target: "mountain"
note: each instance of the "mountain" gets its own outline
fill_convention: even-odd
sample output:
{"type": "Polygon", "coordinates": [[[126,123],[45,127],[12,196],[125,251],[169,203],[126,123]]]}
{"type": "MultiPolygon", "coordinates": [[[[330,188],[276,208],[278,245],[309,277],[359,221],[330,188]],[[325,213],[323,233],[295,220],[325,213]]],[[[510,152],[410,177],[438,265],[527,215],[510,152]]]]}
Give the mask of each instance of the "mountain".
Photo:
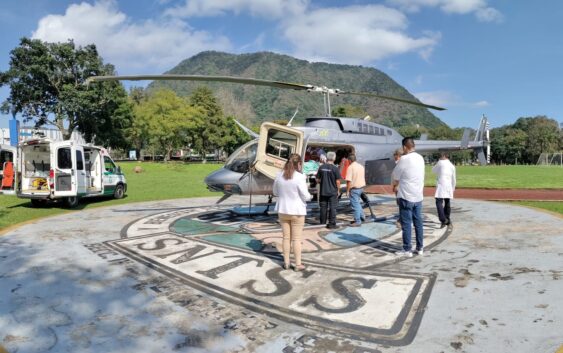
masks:
{"type": "MultiPolygon", "coordinates": [[[[367,67],[324,63],[313,63],[288,56],[267,52],[238,55],[220,52],[206,51],[185,60],[166,73],[173,74],[238,76],[243,77],[318,85],[350,91],[369,92],[418,101],[414,96],[384,73],[376,69],[367,67]]],[[[306,116],[323,116],[323,99],[322,94],[274,88],[228,83],[209,83],[182,81],[155,81],[149,85],[148,89],[168,88],[174,90],[179,96],[188,96],[198,86],[207,85],[211,88],[221,104],[226,115],[232,115],[249,123],[259,123],[266,120],[289,119],[299,109],[295,119],[296,123],[302,122],[306,116]]],[[[356,96],[331,96],[331,104],[332,108],[342,105],[349,105],[362,107],[372,117],[372,121],[395,127],[417,124],[430,128],[446,125],[425,108],[381,99],[356,96]]]]}

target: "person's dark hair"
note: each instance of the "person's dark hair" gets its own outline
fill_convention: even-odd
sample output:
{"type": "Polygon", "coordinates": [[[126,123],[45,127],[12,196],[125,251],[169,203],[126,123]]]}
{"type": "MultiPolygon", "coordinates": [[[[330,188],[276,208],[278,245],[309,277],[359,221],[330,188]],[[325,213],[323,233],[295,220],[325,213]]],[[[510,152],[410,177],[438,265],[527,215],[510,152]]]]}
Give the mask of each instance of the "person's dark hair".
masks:
{"type": "Polygon", "coordinates": [[[357,159],[356,160],[356,155],[354,153],[350,153],[348,157],[348,159],[350,162],[351,163],[355,162],[357,159]]]}
{"type": "Polygon", "coordinates": [[[446,152],[441,152],[440,154],[441,158],[445,158],[447,159],[449,158],[449,154],[446,152]]]}
{"type": "Polygon", "coordinates": [[[300,171],[300,167],[302,160],[301,161],[301,156],[295,153],[290,155],[284,167],[283,174],[284,179],[288,180],[292,179],[293,175],[295,171],[300,171]]]}
{"type": "Polygon", "coordinates": [[[403,137],[402,143],[403,147],[407,147],[408,149],[412,149],[415,147],[414,138],[412,137],[405,137],[404,139],[403,137]]]}

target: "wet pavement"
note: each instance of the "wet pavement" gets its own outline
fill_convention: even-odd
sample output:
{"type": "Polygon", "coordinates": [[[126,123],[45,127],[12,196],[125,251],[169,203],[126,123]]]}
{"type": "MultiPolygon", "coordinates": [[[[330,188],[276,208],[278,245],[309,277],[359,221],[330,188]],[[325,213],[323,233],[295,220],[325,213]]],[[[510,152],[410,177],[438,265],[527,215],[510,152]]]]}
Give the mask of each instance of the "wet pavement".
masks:
{"type": "Polygon", "coordinates": [[[316,204],[310,205],[303,239],[305,271],[282,270],[280,252],[281,234],[275,213],[263,214],[265,207],[243,208],[248,199],[231,197],[229,205],[215,205],[216,197],[133,204],[87,210],[39,220],[0,235],[0,346],[11,352],[369,352],[556,352],[563,347],[563,218],[541,211],[493,202],[457,199],[453,201],[452,226],[440,229],[431,197],[424,202],[425,255],[399,259],[393,253],[401,247],[401,234],[395,223],[397,211],[394,198],[372,195],[375,223],[366,207],[366,222],[360,227],[348,227],[351,212],[346,200],[339,205],[338,229],[330,230],[318,225],[316,204]]]}

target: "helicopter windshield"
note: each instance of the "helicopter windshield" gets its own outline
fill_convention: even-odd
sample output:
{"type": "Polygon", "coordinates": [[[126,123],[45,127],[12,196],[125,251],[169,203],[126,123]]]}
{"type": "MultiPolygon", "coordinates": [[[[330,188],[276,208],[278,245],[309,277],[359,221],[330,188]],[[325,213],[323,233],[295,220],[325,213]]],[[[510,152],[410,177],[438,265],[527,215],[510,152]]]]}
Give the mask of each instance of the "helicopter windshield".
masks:
{"type": "Polygon", "coordinates": [[[238,148],[229,158],[224,167],[235,172],[244,173],[248,171],[251,164],[255,161],[258,142],[258,140],[253,140],[238,148]]]}

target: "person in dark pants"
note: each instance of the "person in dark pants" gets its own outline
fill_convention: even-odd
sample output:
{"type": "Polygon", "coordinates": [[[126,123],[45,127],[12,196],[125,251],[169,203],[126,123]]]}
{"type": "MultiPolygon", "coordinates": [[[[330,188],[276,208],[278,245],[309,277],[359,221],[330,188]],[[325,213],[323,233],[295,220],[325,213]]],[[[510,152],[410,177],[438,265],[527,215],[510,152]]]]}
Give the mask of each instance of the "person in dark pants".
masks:
{"type": "Polygon", "coordinates": [[[450,200],[453,199],[456,183],[456,168],[449,160],[448,153],[441,153],[440,159],[432,169],[432,172],[437,175],[435,198],[438,216],[441,223],[441,229],[451,224],[450,215],[451,211],[450,204],[450,200]]]}
{"type": "Polygon", "coordinates": [[[320,212],[320,224],[327,224],[327,208],[329,215],[327,228],[332,229],[337,227],[336,222],[336,209],[338,201],[337,200],[340,188],[340,181],[341,177],[339,168],[333,163],[337,155],[333,152],[328,152],[326,156],[327,160],[327,163],[321,165],[317,172],[316,178],[320,186],[319,196],[320,212]]]}
{"type": "Polygon", "coordinates": [[[399,160],[394,169],[392,174],[393,184],[393,188],[397,193],[402,230],[403,246],[401,251],[396,252],[396,255],[409,257],[413,256],[411,241],[412,224],[414,223],[416,238],[416,248],[415,253],[420,256],[423,255],[423,230],[422,207],[425,170],[425,165],[423,157],[419,154],[415,152],[415,145],[413,137],[405,137],[402,142],[404,154],[399,160]]]}

